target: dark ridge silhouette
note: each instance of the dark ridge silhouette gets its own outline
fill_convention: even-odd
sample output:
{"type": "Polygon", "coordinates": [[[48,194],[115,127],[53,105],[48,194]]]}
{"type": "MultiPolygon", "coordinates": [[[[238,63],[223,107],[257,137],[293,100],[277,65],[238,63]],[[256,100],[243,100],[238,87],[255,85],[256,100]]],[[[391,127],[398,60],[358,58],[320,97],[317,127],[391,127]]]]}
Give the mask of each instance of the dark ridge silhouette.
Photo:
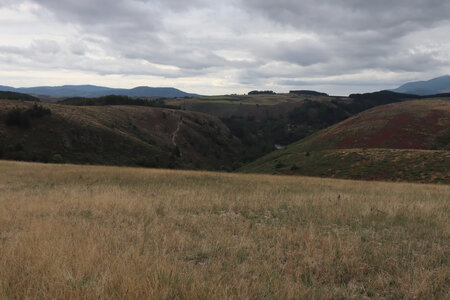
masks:
{"type": "Polygon", "coordinates": [[[117,95],[133,97],[166,97],[170,98],[181,97],[188,97],[199,96],[199,95],[187,93],[177,89],[169,87],[155,87],[157,88],[143,86],[130,89],[118,89],[99,86],[87,85],[66,85],[62,86],[58,86],[52,87],[48,86],[44,86],[25,88],[16,88],[5,86],[0,86],[0,90],[4,91],[15,92],[37,95],[41,95],[64,98],[77,97],[95,98],[110,95],[117,95]]]}
{"type": "Polygon", "coordinates": [[[329,94],[320,92],[309,90],[292,90],[288,92],[291,94],[305,95],[318,96],[329,96],[327,95],[329,94]]]}
{"type": "Polygon", "coordinates": [[[29,101],[40,102],[40,99],[37,98],[30,95],[15,92],[5,91],[0,91],[0,99],[11,100],[16,100],[29,101]]]}
{"type": "Polygon", "coordinates": [[[432,79],[427,81],[423,81],[411,82],[404,84],[398,88],[392,90],[393,92],[413,94],[417,95],[426,96],[440,94],[445,94],[450,92],[450,76],[446,75],[432,79]]]}

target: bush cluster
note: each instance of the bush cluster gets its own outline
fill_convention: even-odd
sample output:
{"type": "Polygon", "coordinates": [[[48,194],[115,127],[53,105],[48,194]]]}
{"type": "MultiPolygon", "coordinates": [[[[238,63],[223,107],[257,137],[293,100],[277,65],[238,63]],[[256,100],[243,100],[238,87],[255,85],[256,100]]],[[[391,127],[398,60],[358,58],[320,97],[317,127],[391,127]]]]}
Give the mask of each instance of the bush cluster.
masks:
{"type": "Polygon", "coordinates": [[[250,95],[257,95],[270,94],[274,94],[276,93],[270,90],[266,90],[262,91],[254,90],[255,91],[251,91],[247,94],[250,95]]]}
{"type": "Polygon", "coordinates": [[[26,128],[30,127],[30,120],[33,118],[40,118],[46,115],[51,115],[51,110],[35,103],[31,109],[23,110],[25,109],[16,108],[12,109],[7,112],[5,123],[9,126],[18,126],[22,128],[26,128]]]}

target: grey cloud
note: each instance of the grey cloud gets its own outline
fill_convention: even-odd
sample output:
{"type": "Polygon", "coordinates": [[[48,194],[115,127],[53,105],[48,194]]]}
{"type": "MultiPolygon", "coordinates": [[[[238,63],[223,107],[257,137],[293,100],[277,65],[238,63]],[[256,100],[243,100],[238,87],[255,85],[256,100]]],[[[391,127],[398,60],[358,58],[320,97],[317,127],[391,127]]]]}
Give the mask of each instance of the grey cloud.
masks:
{"type": "Polygon", "coordinates": [[[267,0],[240,0],[243,6],[252,13],[258,12],[277,22],[298,28],[329,33],[338,33],[342,31],[348,31],[385,30],[390,33],[402,28],[406,32],[416,27],[428,26],[447,19],[450,11],[450,2],[443,0],[398,0],[394,1],[384,0],[367,1],[363,0],[304,0],[300,1],[290,0],[281,0],[277,1],[267,0]]]}
{"type": "Polygon", "coordinates": [[[73,31],[65,41],[39,37],[27,47],[18,47],[4,42],[0,48],[0,60],[9,64],[31,65],[36,67],[86,71],[102,74],[148,75],[170,78],[191,78],[200,76],[222,80],[223,73],[232,74],[229,85],[285,86],[289,83],[322,84],[351,85],[351,80],[328,80],[327,78],[350,74],[355,78],[362,73],[395,74],[396,78],[443,72],[449,73],[449,45],[445,46],[446,41],[430,36],[426,42],[416,37],[432,30],[450,27],[450,2],[445,0],[399,0],[395,1],[379,0],[372,1],[362,0],[243,0],[221,1],[197,0],[89,0],[0,0],[0,6],[16,7],[20,3],[35,3],[41,8],[33,10],[37,17],[44,19],[53,18],[55,24],[69,24],[73,31]]]}
{"type": "Polygon", "coordinates": [[[88,50],[88,48],[84,42],[82,41],[74,41],[70,43],[69,48],[71,53],[75,55],[81,56],[85,55],[88,50]]]}
{"type": "Polygon", "coordinates": [[[154,20],[156,15],[154,11],[142,1],[111,0],[93,0],[89,1],[75,0],[34,0],[34,2],[48,9],[54,13],[56,17],[67,22],[81,23],[78,25],[93,25],[97,24],[101,26],[105,24],[119,24],[136,26],[141,26],[146,25],[146,27],[140,27],[140,29],[153,29],[155,23],[154,20]]]}
{"type": "Polygon", "coordinates": [[[276,83],[282,86],[321,86],[325,85],[346,86],[382,86],[387,84],[386,80],[381,81],[372,79],[370,80],[350,80],[311,80],[307,81],[293,80],[281,80],[276,83]]]}
{"type": "Polygon", "coordinates": [[[84,34],[93,34],[108,38],[100,44],[102,48],[116,56],[135,59],[143,59],[152,63],[174,66],[184,69],[204,69],[209,67],[224,66],[228,64],[227,60],[215,54],[206,47],[200,48],[190,45],[181,40],[168,44],[165,39],[170,34],[165,31],[163,18],[167,9],[179,11],[200,6],[206,2],[200,0],[189,2],[170,0],[172,1],[145,1],[123,0],[114,1],[104,0],[85,1],[73,0],[33,0],[52,12],[56,18],[63,22],[76,24],[84,34]]]}
{"type": "Polygon", "coordinates": [[[216,55],[207,50],[202,49],[175,47],[162,51],[157,47],[165,45],[159,45],[156,47],[137,47],[133,49],[123,49],[123,52],[127,58],[133,59],[137,59],[141,58],[153,63],[171,65],[186,69],[203,69],[212,67],[223,66],[227,65],[227,60],[216,55]]]}
{"type": "Polygon", "coordinates": [[[60,45],[53,41],[45,40],[35,40],[28,47],[6,46],[0,46],[0,61],[7,65],[26,66],[30,68],[41,69],[63,69],[77,71],[85,71],[105,75],[111,74],[132,75],[142,75],[161,76],[169,78],[173,78],[196,75],[194,72],[189,73],[171,69],[164,69],[151,65],[143,64],[141,61],[98,58],[94,59],[83,55],[90,51],[89,47],[82,41],[68,41],[67,45],[60,45]]]}
{"type": "Polygon", "coordinates": [[[274,45],[270,45],[266,48],[258,49],[257,52],[261,57],[266,57],[268,61],[273,60],[288,62],[302,66],[310,66],[319,63],[323,63],[329,60],[330,55],[327,50],[329,48],[319,42],[309,39],[300,39],[300,40],[280,42],[274,45]]]}
{"type": "Polygon", "coordinates": [[[192,9],[196,9],[208,7],[211,5],[211,1],[205,0],[192,0],[188,1],[182,0],[157,0],[155,1],[147,0],[146,3],[154,3],[159,6],[165,8],[178,12],[181,12],[192,9]]]}
{"type": "Polygon", "coordinates": [[[53,56],[59,53],[61,49],[55,41],[51,40],[34,40],[28,47],[6,46],[0,46],[0,55],[21,56],[25,60],[33,60],[37,61],[46,62],[53,56]]]}
{"type": "MultiPolygon", "coordinates": [[[[422,1],[416,0],[383,1],[341,0],[316,1],[311,0],[299,1],[281,0],[276,2],[268,0],[240,0],[240,2],[251,15],[262,15],[268,20],[289,28],[293,28],[301,32],[313,32],[326,47],[314,49],[303,54],[299,47],[298,56],[293,50],[286,60],[304,66],[309,66],[308,61],[326,63],[302,70],[312,75],[333,75],[337,72],[345,73],[370,69],[384,70],[396,72],[415,72],[421,70],[427,71],[440,65],[448,65],[448,62],[438,61],[432,53],[408,53],[409,49],[421,44],[420,40],[406,41],[405,37],[412,35],[417,31],[442,25],[447,24],[450,13],[450,2],[443,0],[422,1]]],[[[278,55],[282,54],[284,50],[279,50],[278,55]]]]}
{"type": "Polygon", "coordinates": [[[30,51],[35,51],[39,53],[52,55],[58,53],[60,50],[58,43],[52,40],[35,40],[30,47],[30,51]]]}

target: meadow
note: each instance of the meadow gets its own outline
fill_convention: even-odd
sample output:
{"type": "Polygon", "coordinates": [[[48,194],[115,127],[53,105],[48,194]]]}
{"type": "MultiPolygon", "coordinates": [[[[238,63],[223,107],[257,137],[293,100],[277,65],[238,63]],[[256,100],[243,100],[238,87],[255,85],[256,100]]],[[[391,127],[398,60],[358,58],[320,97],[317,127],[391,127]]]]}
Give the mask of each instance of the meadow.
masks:
{"type": "Polygon", "coordinates": [[[164,170],[137,168],[61,165],[0,161],[0,299],[237,299],[309,299],[354,299],[377,298],[400,299],[448,299],[450,295],[450,185],[369,182],[318,178],[164,170]]]}

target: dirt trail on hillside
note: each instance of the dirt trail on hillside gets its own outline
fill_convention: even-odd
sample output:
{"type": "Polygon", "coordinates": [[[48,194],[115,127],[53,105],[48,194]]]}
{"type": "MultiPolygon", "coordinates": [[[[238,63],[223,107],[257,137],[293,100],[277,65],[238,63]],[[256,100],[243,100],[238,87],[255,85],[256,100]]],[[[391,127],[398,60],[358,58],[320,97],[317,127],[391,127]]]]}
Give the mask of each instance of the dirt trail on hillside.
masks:
{"type": "Polygon", "coordinates": [[[183,122],[184,121],[180,120],[177,125],[177,127],[173,134],[172,135],[172,142],[174,146],[177,146],[176,141],[176,139],[178,135],[180,128],[181,130],[181,124],[182,126],[183,122]]]}

